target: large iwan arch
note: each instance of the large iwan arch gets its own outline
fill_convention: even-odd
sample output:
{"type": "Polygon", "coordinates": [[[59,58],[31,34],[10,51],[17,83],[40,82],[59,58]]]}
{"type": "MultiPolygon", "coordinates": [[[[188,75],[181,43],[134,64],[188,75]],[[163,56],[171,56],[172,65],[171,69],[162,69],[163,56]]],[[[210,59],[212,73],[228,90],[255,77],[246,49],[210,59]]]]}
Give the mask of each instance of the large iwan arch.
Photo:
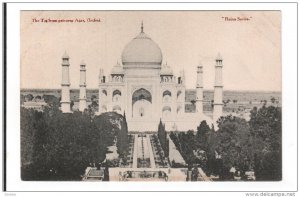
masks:
{"type": "Polygon", "coordinates": [[[141,88],[137,90],[132,94],[132,117],[137,119],[141,119],[150,118],[152,115],[152,107],[151,109],[152,101],[152,97],[151,93],[147,90],[143,88],[141,88]]]}

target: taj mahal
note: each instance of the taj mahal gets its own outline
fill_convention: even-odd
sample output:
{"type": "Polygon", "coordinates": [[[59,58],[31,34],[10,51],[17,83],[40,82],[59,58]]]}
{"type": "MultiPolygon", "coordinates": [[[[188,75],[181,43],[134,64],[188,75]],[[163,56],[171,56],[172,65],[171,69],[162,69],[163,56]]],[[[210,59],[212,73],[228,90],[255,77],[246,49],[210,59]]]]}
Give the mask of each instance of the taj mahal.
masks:
{"type": "MultiPolygon", "coordinates": [[[[157,131],[158,124],[161,118],[167,131],[185,131],[189,129],[196,129],[202,120],[206,120],[209,125],[214,124],[216,127],[216,122],[222,114],[223,108],[223,86],[222,77],[223,59],[219,53],[215,59],[215,77],[214,92],[213,117],[210,117],[203,113],[203,67],[200,63],[195,68],[195,75],[197,75],[196,92],[196,111],[192,113],[185,112],[185,97],[186,91],[185,82],[187,79],[182,69],[178,77],[174,75],[171,66],[163,62],[163,54],[158,44],[153,41],[145,32],[142,24],[139,34],[130,41],[125,47],[121,55],[121,62],[119,62],[113,67],[109,76],[104,76],[104,69],[100,67],[99,78],[99,110],[97,114],[113,111],[122,114],[125,112],[129,131],[157,131]]],[[[69,58],[66,52],[62,58],[61,109],[63,113],[71,113],[70,103],[69,58]]],[[[80,65],[80,83],[79,110],[83,111],[87,108],[86,87],[86,65],[82,62],[80,65]]]]}

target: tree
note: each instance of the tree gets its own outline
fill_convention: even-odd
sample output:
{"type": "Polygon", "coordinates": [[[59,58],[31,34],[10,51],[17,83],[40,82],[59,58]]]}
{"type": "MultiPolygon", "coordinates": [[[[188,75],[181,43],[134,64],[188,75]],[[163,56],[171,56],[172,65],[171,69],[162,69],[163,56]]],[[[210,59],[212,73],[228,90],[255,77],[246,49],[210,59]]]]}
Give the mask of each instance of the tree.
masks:
{"type": "Polygon", "coordinates": [[[117,136],[117,149],[118,153],[123,160],[125,160],[127,159],[128,145],[128,130],[126,116],[124,111],[123,119],[121,121],[121,129],[118,131],[117,136]]]}
{"type": "Polygon", "coordinates": [[[273,97],[270,99],[273,104],[275,103],[276,99],[273,97]]]}
{"type": "Polygon", "coordinates": [[[267,100],[263,100],[263,105],[267,105],[267,100]]]}
{"type": "Polygon", "coordinates": [[[223,100],[223,103],[225,107],[230,101],[230,99],[226,99],[228,100],[223,100]]]}
{"type": "Polygon", "coordinates": [[[208,175],[211,174],[215,174],[215,175],[219,174],[219,169],[218,162],[216,159],[215,152],[217,148],[218,144],[217,138],[218,139],[219,132],[215,132],[213,125],[212,124],[212,128],[210,132],[208,132],[208,137],[207,142],[208,146],[206,152],[207,159],[207,163],[203,170],[206,170],[206,172],[208,175]]]}
{"type": "Polygon", "coordinates": [[[39,100],[43,99],[42,98],[41,96],[37,95],[35,98],[36,101],[39,100]]]}
{"type": "Polygon", "coordinates": [[[164,152],[165,157],[168,157],[169,155],[169,142],[167,138],[167,134],[165,129],[165,125],[163,125],[162,120],[161,122],[161,118],[159,123],[158,130],[158,138],[162,148],[164,152]]]}
{"type": "Polygon", "coordinates": [[[97,98],[97,96],[96,95],[92,95],[91,97],[91,101],[95,101],[97,98]]]}
{"type": "Polygon", "coordinates": [[[39,116],[40,112],[29,109],[21,108],[21,134],[21,148],[22,146],[21,153],[21,162],[22,166],[25,166],[31,164],[32,160],[33,152],[33,144],[36,130],[35,126],[37,123],[35,122],[39,119],[36,118],[39,116]]]}
{"type": "Polygon", "coordinates": [[[196,141],[198,149],[199,148],[206,151],[207,149],[208,144],[207,143],[208,137],[208,133],[210,130],[210,129],[206,121],[204,119],[197,128],[196,141]]]}
{"type": "Polygon", "coordinates": [[[43,112],[39,112],[32,109],[21,108],[21,159],[22,163],[21,168],[21,172],[22,180],[80,180],[85,171],[86,167],[91,163],[101,163],[105,158],[108,146],[111,146],[118,130],[120,115],[113,113],[105,113],[95,117],[92,117],[87,114],[79,112],[75,112],[70,114],[65,114],[55,107],[46,107],[43,112]]]}
{"type": "Polygon", "coordinates": [[[43,95],[43,98],[44,100],[50,107],[55,108],[59,108],[60,104],[60,99],[53,95],[43,95]]]}
{"type": "Polygon", "coordinates": [[[20,105],[23,105],[26,100],[25,101],[25,96],[22,94],[20,94],[20,105]]]}
{"type": "Polygon", "coordinates": [[[32,94],[29,94],[25,96],[26,100],[28,101],[32,101],[34,97],[32,94]]]}
{"type": "Polygon", "coordinates": [[[92,116],[94,116],[96,112],[97,111],[98,111],[99,106],[96,100],[92,100],[92,102],[89,106],[88,104],[88,113],[92,116]]]}
{"type": "Polygon", "coordinates": [[[178,144],[180,152],[186,163],[191,166],[196,162],[196,158],[193,152],[196,148],[195,141],[195,137],[193,131],[190,130],[185,133],[186,132],[180,132],[178,135],[178,144]]]}
{"type": "Polygon", "coordinates": [[[255,108],[251,111],[250,120],[249,122],[251,135],[253,139],[254,155],[255,155],[254,160],[255,165],[254,169],[257,180],[282,180],[282,152],[281,143],[282,127],[281,112],[281,108],[272,106],[266,107],[265,105],[259,109],[255,108]]]}
{"type": "Polygon", "coordinates": [[[224,180],[227,180],[231,178],[229,171],[231,167],[234,167],[240,169],[242,173],[243,173],[251,168],[251,162],[252,154],[251,149],[252,149],[250,141],[249,143],[250,136],[250,132],[248,124],[246,120],[241,118],[229,115],[231,116],[222,117],[218,120],[219,134],[217,138],[217,144],[216,150],[221,156],[222,160],[222,164],[220,178],[224,180]]]}

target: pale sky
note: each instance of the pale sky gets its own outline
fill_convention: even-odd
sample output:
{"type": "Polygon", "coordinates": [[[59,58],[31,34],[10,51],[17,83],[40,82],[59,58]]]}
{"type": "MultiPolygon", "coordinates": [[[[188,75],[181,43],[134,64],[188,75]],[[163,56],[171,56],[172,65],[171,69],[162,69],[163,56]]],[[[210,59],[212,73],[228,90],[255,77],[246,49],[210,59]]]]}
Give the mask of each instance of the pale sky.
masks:
{"type": "Polygon", "coordinates": [[[219,51],[223,58],[223,81],[225,90],[258,90],[281,91],[281,16],[280,11],[154,11],[21,11],[21,88],[60,88],[61,80],[61,57],[66,50],[70,57],[70,76],[71,88],[79,88],[79,75],[80,61],[85,60],[87,71],[87,88],[98,88],[98,76],[100,67],[104,69],[105,75],[109,75],[112,68],[117,62],[121,62],[121,54],[126,44],[139,34],[141,21],[144,21],[144,32],[149,36],[160,46],[163,54],[163,63],[167,62],[173,69],[175,75],[178,76],[181,69],[185,70],[187,89],[196,87],[196,68],[199,62],[203,64],[204,76],[204,89],[213,89],[215,57],[219,51]],[[101,22],[77,23],[54,23],[32,22],[32,18],[41,19],[73,19],[100,18],[101,22]],[[223,17],[251,17],[249,21],[225,21],[223,17]]]}

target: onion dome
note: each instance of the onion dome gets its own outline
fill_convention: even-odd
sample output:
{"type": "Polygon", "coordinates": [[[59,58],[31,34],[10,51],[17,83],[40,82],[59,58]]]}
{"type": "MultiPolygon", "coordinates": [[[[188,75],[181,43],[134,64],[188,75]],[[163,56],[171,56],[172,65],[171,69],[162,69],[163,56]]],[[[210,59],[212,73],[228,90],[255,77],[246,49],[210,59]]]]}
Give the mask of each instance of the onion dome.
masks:
{"type": "Polygon", "coordinates": [[[144,33],[143,26],[143,22],[141,26],[141,31],[139,35],[138,35],[130,42],[126,45],[122,53],[122,64],[127,67],[149,67],[145,65],[156,65],[160,68],[162,61],[162,53],[160,48],[148,35],[144,33]]]}

